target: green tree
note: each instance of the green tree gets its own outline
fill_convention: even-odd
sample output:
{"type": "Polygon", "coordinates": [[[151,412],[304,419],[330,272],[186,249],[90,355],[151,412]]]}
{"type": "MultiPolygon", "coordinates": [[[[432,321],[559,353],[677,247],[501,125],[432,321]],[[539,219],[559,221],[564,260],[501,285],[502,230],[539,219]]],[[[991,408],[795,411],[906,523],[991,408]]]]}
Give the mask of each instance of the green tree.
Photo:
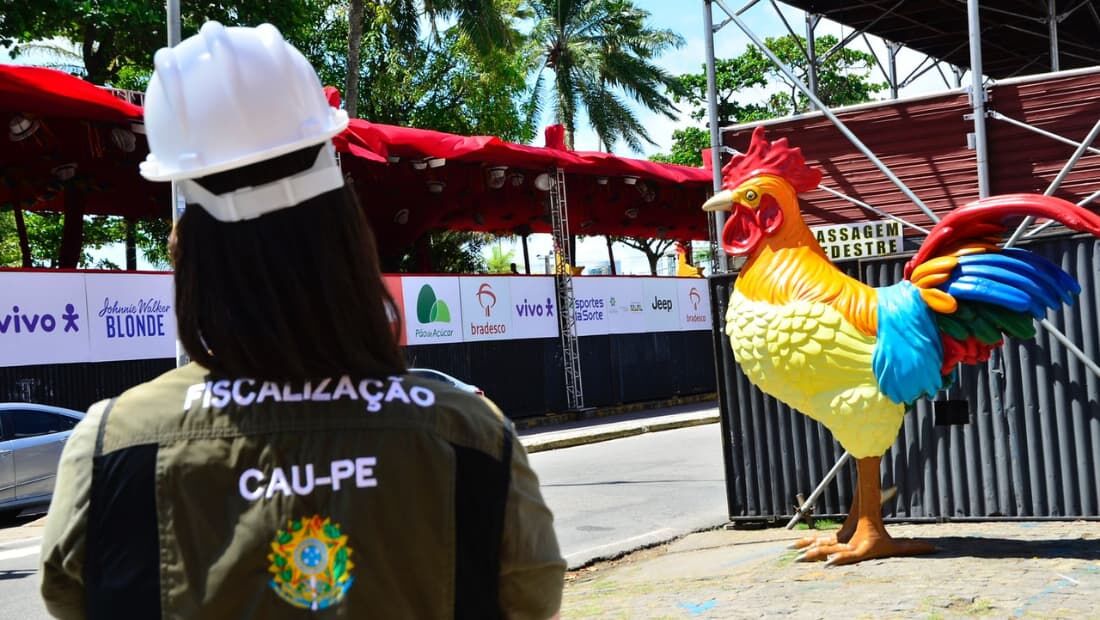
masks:
{"type": "Polygon", "coordinates": [[[22,265],[22,256],[19,244],[14,213],[10,211],[0,212],[0,267],[18,267],[22,265]]]}
{"type": "MultiPolygon", "coordinates": [[[[809,108],[809,101],[784,74],[779,71],[757,47],[751,45],[736,58],[716,60],[716,83],[719,123],[723,125],[748,122],[803,112],[809,108]],[[782,84],[782,89],[768,95],[765,103],[745,103],[745,91],[766,87],[770,84],[782,84]]],[[[885,83],[877,83],[869,80],[875,58],[870,54],[845,47],[837,50],[820,62],[817,68],[818,98],[831,107],[868,102],[873,95],[886,87],[885,83]]],[[[680,75],[678,79],[679,87],[674,91],[677,101],[692,105],[692,118],[704,120],[707,114],[707,85],[705,67],[701,73],[680,75]]],[[[806,38],[787,36],[766,38],[765,46],[802,77],[806,75],[808,64],[804,53],[806,38]]],[[[840,41],[832,34],[814,38],[817,49],[829,50],[840,41]]]]}
{"type": "Polygon", "coordinates": [[[632,99],[648,109],[675,119],[676,108],[667,92],[679,85],[675,78],[653,63],[666,50],[681,46],[684,39],[670,30],[651,28],[646,24],[649,13],[636,7],[630,0],[529,0],[535,21],[530,37],[537,51],[532,109],[541,110],[543,106],[545,72],[552,72],[551,102],[554,118],[566,128],[570,147],[579,111],[583,107],[602,145],[609,150],[620,140],[636,151],[641,151],[643,141],[654,144],[646,129],[628,106],[626,98],[632,99]]]}
{"type": "MultiPolygon", "coordinates": [[[[502,0],[386,0],[368,3],[363,0],[350,0],[347,9],[347,65],[345,91],[348,101],[346,108],[350,116],[357,117],[359,112],[361,72],[361,51],[364,33],[364,19],[368,20],[370,28],[365,29],[369,36],[378,33],[388,36],[390,42],[401,48],[410,49],[417,47],[421,40],[420,27],[422,20],[429,21],[434,35],[437,31],[437,20],[451,18],[455,23],[451,31],[458,34],[480,54],[487,54],[502,47],[509,49],[516,36],[504,17],[502,0]]],[[[515,2],[508,2],[514,9],[515,2]]]]}
{"type": "MultiPolygon", "coordinates": [[[[57,213],[24,212],[24,217],[31,254],[33,267],[55,268],[59,266],[60,247],[64,225],[64,215],[57,213]]],[[[94,259],[91,254],[91,250],[98,250],[117,242],[124,237],[124,220],[118,217],[106,216],[84,216],[83,245],[78,267],[85,268],[117,269],[121,267],[107,259],[94,259]]]]}
{"type": "Polygon", "coordinates": [[[696,167],[702,166],[703,162],[701,152],[702,150],[710,147],[710,135],[708,131],[698,127],[689,126],[674,131],[672,136],[673,142],[671,152],[667,154],[655,154],[649,158],[653,161],[696,167]]]}
{"type": "MultiPolygon", "coordinates": [[[[771,62],[757,47],[751,45],[736,58],[716,60],[716,94],[719,124],[723,126],[772,118],[807,111],[810,101],[771,62]],[[757,88],[764,88],[770,84],[782,84],[782,89],[769,93],[763,103],[744,102],[747,92],[757,88]]],[[[874,95],[887,85],[869,80],[874,58],[871,54],[843,47],[827,57],[817,68],[818,98],[831,107],[869,102],[874,95]]],[[[652,160],[698,166],[702,164],[700,151],[710,146],[709,132],[700,127],[687,127],[674,132],[671,153],[652,156],[652,160]]],[[[705,68],[701,73],[678,76],[679,87],[674,90],[678,103],[686,103],[691,106],[693,119],[704,120],[707,115],[707,86],[705,68]]],[[[765,39],[766,46],[797,73],[806,74],[808,64],[804,52],[806,40],[802,37],[786,36],[765,39]]],[[[830,49],[839,41],[834,35],[815,37],[815,44],[818,49],[830,49]]]]}
{"type": "Polygon", "coordinates": [[[514,252],[512,249],[505,252],[499,244],[490,247],[490,257],[486,260],[487,271],[490,273],[511,273],[511,266],[514,262],[514,252]]]}
{"type": "Polygon", "coordinates": [[[665,255],[666,251],[676,243],[675,239],[634,237],[622,236],[608,236],[612,243],[618,242],[642,252],[647,258],[651,271],[651,275],[656,276],[658,263],[661,257],[665,255]]]}
{"type": "MultiPolygon", "coordinates": [[[[84,78],[94,83],[113,85],[125,67],[150,68],[155,51],[166,44],[166,15],[163,3],[138,0],[86,1],[61,0],[35,0],[5,3],[3,17],[0,21],[0,44],[13,47],[13,54],[19,54],[26,45],[58,36],[78,44],[84,78]]],[[[265,22],[273,23],[294,43],[306,43],[334,4],[336,0],[239,0],[233,1],[189,0],[181,3],[181,19],[184,38],[196,32],[203,22],[213,19],[228,25],[253,25],[265,22]]]]}
{"type": "MultiPolygon", "coordinates": [[[[426,234],[426,241],[433,271],[448,273],[478,273],[486,270],[486,263],[481,251],[492,239],[492,235],[477,232],[444,230],[426,234]]],[[[407,252],[393,260],[383,257],[384,266],[387,271],[410,272],[420,271],[419,259],[416,248],[410,248],[407,252]]]]}

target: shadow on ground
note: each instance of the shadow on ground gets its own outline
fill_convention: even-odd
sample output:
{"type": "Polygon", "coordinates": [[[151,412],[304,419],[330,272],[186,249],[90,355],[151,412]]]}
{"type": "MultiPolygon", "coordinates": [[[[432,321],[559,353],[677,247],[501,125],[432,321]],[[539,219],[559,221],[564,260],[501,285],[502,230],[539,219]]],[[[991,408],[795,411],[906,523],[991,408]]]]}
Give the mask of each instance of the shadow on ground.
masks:
{"type": "Polygon", "coordinates": [[[1052,559],[1056,558],[1092,560],[1100,560],[1100,540],[1065,539],[1035,540],[1018,540],[998,538],[972,537],[942,537],[921,539],[936,546],[937,550],[934,554],[916,557],[927,559],[959,558],[966,557],[998,559],[1020,558],[1025,559],[1052,559]]]}

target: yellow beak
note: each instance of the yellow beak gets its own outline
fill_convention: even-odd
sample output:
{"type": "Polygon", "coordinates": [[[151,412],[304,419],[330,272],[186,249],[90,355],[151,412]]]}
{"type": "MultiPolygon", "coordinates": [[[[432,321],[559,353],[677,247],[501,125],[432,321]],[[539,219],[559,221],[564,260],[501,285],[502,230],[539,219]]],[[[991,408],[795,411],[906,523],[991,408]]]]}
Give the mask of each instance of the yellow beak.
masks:
{"type": "Polygon", "coordinates": [[[702,209],[705,211],[731,210],[734,196],[732,190],[724,190],[715,194],[703,204],[702,209]]]}

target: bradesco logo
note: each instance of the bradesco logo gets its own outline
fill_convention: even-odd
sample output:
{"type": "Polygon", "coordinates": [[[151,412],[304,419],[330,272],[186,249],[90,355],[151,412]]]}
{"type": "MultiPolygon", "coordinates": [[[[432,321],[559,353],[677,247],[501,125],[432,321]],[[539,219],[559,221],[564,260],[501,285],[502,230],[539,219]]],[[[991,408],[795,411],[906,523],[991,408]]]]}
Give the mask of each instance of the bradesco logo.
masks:
{"type": "MultiPolygon", "coordinates": [[[[476,297],[479,305],[484,311],[487,318],[492,317],[492,311],[497,302],[497,296],[493,291],[492,287],[489,283],[483,282],[480,285],[476,293],[476,297]]],[[[481,323],[469,322],[470,336],[502,335],[507,332],[507,324],[498,322],[495,323],[487,320],[481,323]]]]}
{"type": "Polygon", "coordinates": [[[117,339],[122,338],[162,337],[166,335],[164,321],[171,307],[158,298],[139,299],[136,304],[127,304],[116,299],[106,297],[97,315],[104,320],[104,332],[107,338],[117,339]]]}
{"type": "Polygon", "coordinates": [[[486,318],[491,316],[492,308],[496,305],[497,299],[495,293],[493,293],[491,285],[487,283],[481,283],[476,295],[479,305],[484,309],[486,318]]]}
{"type": "Polygon", "coordinates": [[[80,317],[73,303],[67,303],[64,307],[64,311],[56,315],[49,313],[29,313],[22,311],[18,305],[13,305],[11,311],[0,318],[0,334],[17,333],[15,334],[25,333],[32,334],[38,332],[51,333],[60,328],[65,332],[80,332],[78,321],[80,317]]]}
{"type": "MultiPolygon", "coordinates": [[[[451,323],[450,309],[444,300],[438,298],[433,288],[429,284],[425,284],[420,288],[417,298],[416,314],[419,324],[444,323],[451,323]]],[[[454,329],[433,328],[429,329],[417,328],[415,332],[417,336],[422,338],[443,337],[448,337],[454,334],[454,329]]]]}
{"type": "Polygon", "coordinates": [[[688,291],[688,298],[693,310],[684,314],[684,320],[688,323],[699,323],[703,324],[708,322],[708,318],[706,314],[699,313],[699,307],[702,302],[702,297],[701,292],[694,286],[688,291]]]}

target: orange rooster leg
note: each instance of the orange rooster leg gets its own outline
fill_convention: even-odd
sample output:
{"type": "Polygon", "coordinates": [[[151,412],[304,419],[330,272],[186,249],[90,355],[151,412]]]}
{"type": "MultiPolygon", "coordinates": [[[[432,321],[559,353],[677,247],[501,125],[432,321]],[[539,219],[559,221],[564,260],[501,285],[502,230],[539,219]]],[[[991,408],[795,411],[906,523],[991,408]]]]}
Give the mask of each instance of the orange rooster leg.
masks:
{"type": "Polygon", "coordinates": [[[799,549],[816,546],[830,546],[835,544],[848,542],[855,530],[858,519],[859,495],[859,490],[857,486],[849,512],[842,526],[836,533],[820,536],[810,536],[799,539],[792,543],[788,548],[795,549],[799,549]]]}
{"type": "Polygon", "coordinates": [[[840,565],[856,563],[864,560],[898,556],[927,554],[935,551],[935,547],[927,542],[908,539],[894,539],[886,532],[881,515],[881,493],[879,468],[881,457],[870,457],[857,460],[858,482],[857,501],[859,505],[859,514],[855,530],[848,542],[831,545],[817,545],[798,557],[800,561],[828,560],[826,565],[840,565]]]}

